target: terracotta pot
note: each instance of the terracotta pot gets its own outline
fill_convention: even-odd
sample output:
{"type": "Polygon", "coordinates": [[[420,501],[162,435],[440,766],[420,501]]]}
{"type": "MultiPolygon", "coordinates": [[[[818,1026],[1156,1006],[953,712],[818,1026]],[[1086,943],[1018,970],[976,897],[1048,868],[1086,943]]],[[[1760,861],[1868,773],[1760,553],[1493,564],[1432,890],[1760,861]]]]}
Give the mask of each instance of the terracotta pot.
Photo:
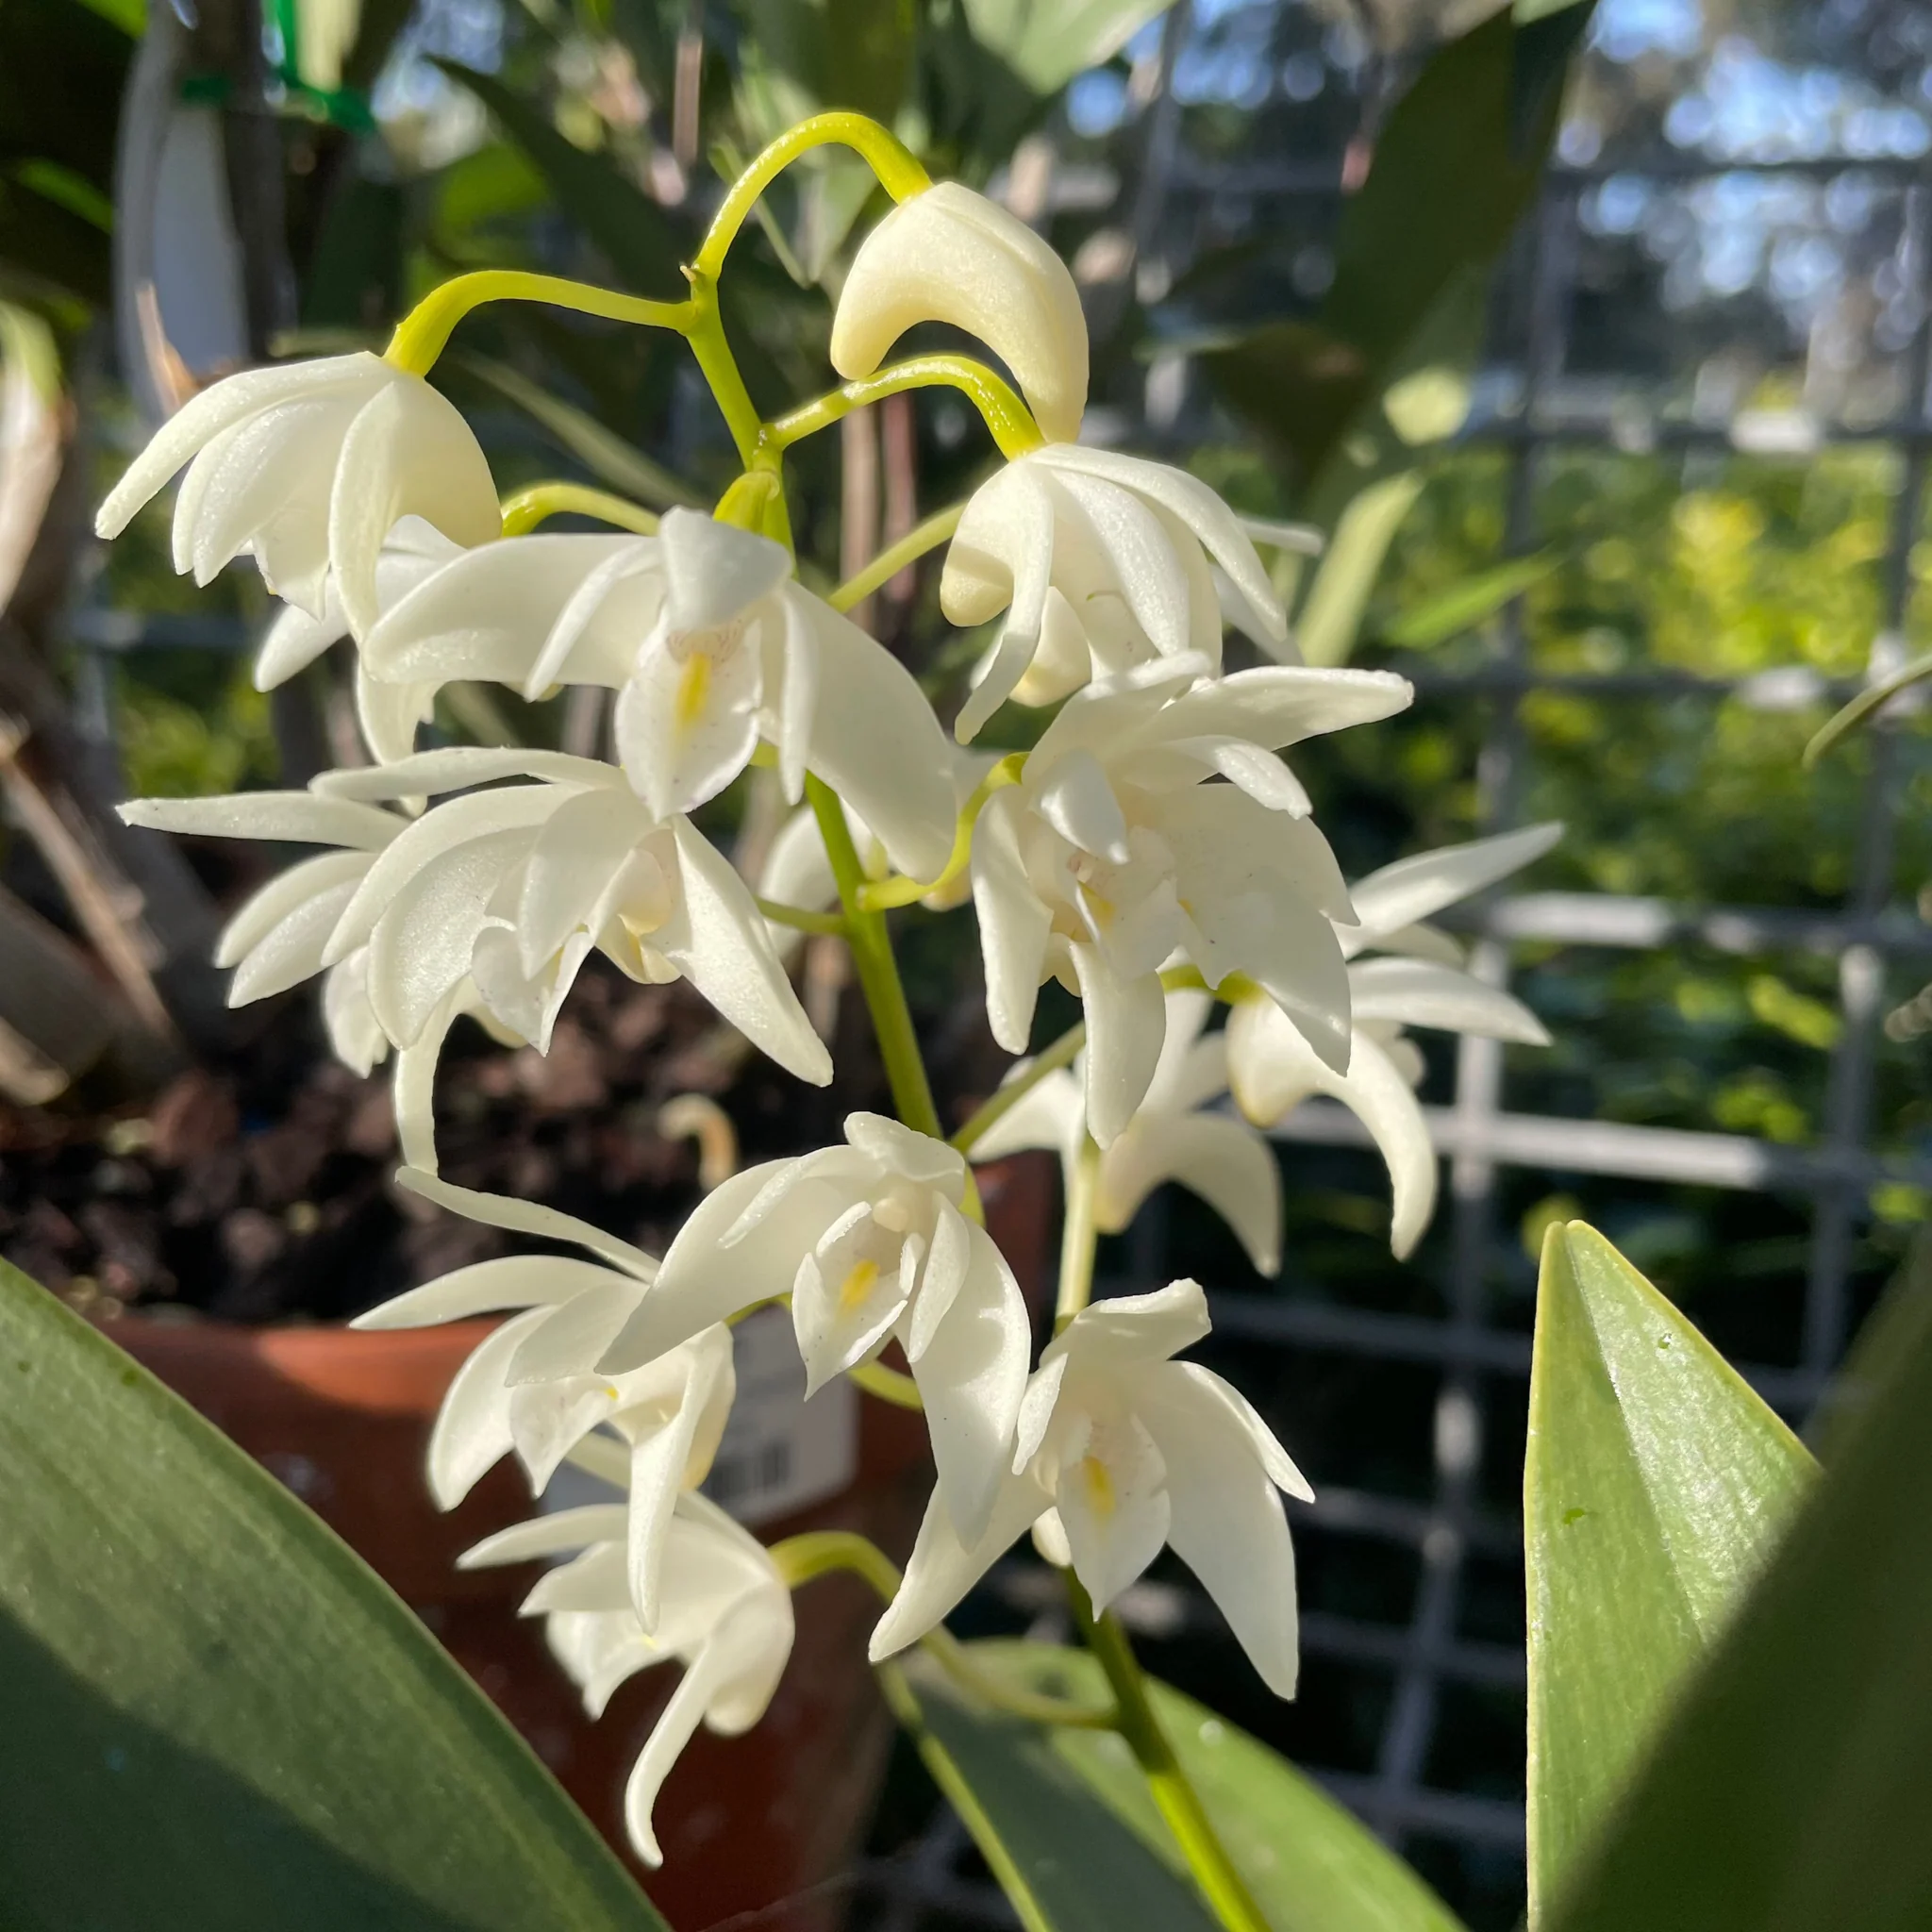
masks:
{"type": "MultiPolygon", "coordinates": [[[[509,1464],[491,1471],[454,1513],[436,1511],[422,1475],[428,1432],[450,1377],[492,1324],[482,1321],[426,1330],[366,1333],[325,1326],[269,1329],[158,1321],[131,1313],[107,1332],[313,1507],[401,1594],[538,1751],[600,1829],[626,1856],[620,1810],[625,1778],[673,1685],[674,1672],[649,1671],[624,1687],[593,1724],[541,1641],[540,1626],[514,1616],[535,1569],[458,1573],[453,1557],[487,1534],[532,1513],[527,1489],[509,1464]]],[[[677,1932],[696,1932],[755,1909],[767,1932],[831,1932],[846,1906],[832,1879],[854,1861],[870,1819],[891,1737],[891,1720],[873,1687],[864,1643],[878,1605],[853,1578],[830,1577],[800,1594],[795,1653],[769,1713],[747,1738],[724,1740],[701,1732],[668,1778],[656,1816],[666,1866],[640,1877],[677,1932]]],[[[841,1492],[757,1527],[766,1541],[806,1528],[854,1528],[903,1557],[931,1485],[924,1428],[918,1415],[869,1401],[861,1404],[856,1476],[841,1492]]],[[[1031,1156],[992,1164],[979,1174],[991,1224],[1038,1314],[1045,1290],[1054,1177],[1050,1159],[1031,1156]]]]}

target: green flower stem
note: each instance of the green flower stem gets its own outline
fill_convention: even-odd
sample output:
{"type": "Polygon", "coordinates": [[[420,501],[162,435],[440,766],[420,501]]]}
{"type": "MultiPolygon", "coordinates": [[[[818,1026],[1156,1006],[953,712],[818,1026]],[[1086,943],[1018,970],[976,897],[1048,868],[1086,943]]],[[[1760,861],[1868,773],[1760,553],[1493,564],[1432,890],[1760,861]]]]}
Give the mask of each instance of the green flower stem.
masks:
{"type": "Polygon", "coordinates": [[[1055,1325],[1057,1335],[1090,1303],[1091,1292],[1097,1238],[1095,1218],[1101,1150],[1090,1135],[1084,1133],[1068,1177],[1055,1325]]]}
{"type": "Polygon", "coordinates": [[[1084,1022],[1076,1023],[1001,1087],[951,1136],[951,1144],[960,1152],[967,1152],[1014,1106],[1048,1074],[1071,1064],[1085,1045],[1086,1030],[1084,1022]]]}
{"type": "Polygon", "coordinates": [[[669,303],[635,297],[561,277],[511,270],[485,270],[458,275],[434,289],[395,328],[383,358],[393,366],[419,376],[426,375],[441,355],[458,323],[475,308],[492,301],[516,300],[539,302],[610,319],[690,333],[698,318],[693,302],[669,303]]]}
{"type": "Polygon", "coordinates": [[[1025,755],[1016,753],[999,760],[980,782],[958,816],[954,847],[946,865],[935,880],[923,882],[900,876],[861,884],[858,902],[867,911],[882,911],[911,904],[954,883],[970,865],[974,826],[988,799],[996,791],[1018,782],[1025,755]]]}
{"type": "MultiPolygon", "coordinates": [[[[719,405],[744,469],[776,469],[774,457],[760,460],[764,424],[749,395],[724,333],[718,304],[716,275],[696,265],[687,272],[692,289],[688,308],[691,319],[686,331],[694,356],[719,405]]],[[[782,491],[778,498],[782,515],[782,491]]]]}
{"type": "Polygon", "coordinates": [[[756,902],[761,915],[773,923],[810,934],[844,938],[848,929],[844,915],[803,908],[758,897],[756,902]]]}
{"type": "MultiPolygon", "coordinates": [[[[842,1570],[858,1575],[887,1603],[896,1595],[903,1580],[898,1569],[869,1539],[849,1531],[803,1532],[771,1546],[768,1554],[792,1591],[820,1576],[842,1570]]],[[[987,1704],[1008,1714],[1041,1724],[1091,1728],[1114,1728],[1118,1714],[1013,1688],[983,1673],[968,1650],[941,1625],[922,1640],[923,1646],[955,1679],[987,1704]]]]}
{"type": "Polygon", "coordinates": [[[1179,1844],[1197,1885],[1227,1932],[1272,1932],[1267,1921],[1229,1857],[1151,1707],[1143,1676],[1123,1627],[1110,1613],[1094,1618],[1090,1598],[1072,1573],[1067,1572],[1067,1588],[1080,1634],[1100,1663],[1117,1703],[1114,1727],[1127,1743],[1143,1773],[1156,1804],[1179,1844]]]}
{"type": "Polygon", "coordinates": [[[866,909],[862,902],[863,871],[837,794],[808,773],[805,791],[812,808],[845,910],[846,935],[862,993],[866,1000],[897,1109],[904,1124],[936,1139],[944,1139],[883,914],[866,909]]]}
{"type": "Polygon", "coordinates": [[[916,1383],[911,1377],[874,1361],[858,1363],[846,1371],[849,1379],[862,1391],[894,1407],[923,1412],[924,1401],[916,1383]]]}
{"type": "Polygon", "coordinates": [[[501,507],[504,536],[526,534],[555,515],[576,514],[591,517],[616,527],[642,534],[655,534],[660,523],[658,514],[611,492],[567,481],[547,481],[529,485],[505,499],[501,507]]]}
{"type": "Polygon", "coordinates": [[[826,600],[836,610],[847,611],[882,586],[906,567],[951,537],[964,512],[964,504],[957,504],[931,515],[867,564],[864,569],[831,591],[826,600]]]}
{"type": "Polygon", "coordinates": [[[894,202],[903,201],[931,186],[926,171],[906,146],[877,122],[856,112],[835,111],[811,116],[774,140],[749,163],[727,192],[707,234],[692,268],[700,275],[715,277],[722,270],[728,250],[763,192],[787,166],[812,148],[832,143],[847,146],[863,158],[894,202]]]}
{"type": "Polygon", "coordinates": [[[984,364],[964,356],[935,353],[893,364],[867,377],[848,382],[775,420],[768,429],[769,440],[781,450],[829,426],[857,408],[914,389],[941,386],[958,390],[975,406],[1004,457],[1011,459],[1041,446],[1045,441],[1032,414],[1011,387],[984,364]]]}

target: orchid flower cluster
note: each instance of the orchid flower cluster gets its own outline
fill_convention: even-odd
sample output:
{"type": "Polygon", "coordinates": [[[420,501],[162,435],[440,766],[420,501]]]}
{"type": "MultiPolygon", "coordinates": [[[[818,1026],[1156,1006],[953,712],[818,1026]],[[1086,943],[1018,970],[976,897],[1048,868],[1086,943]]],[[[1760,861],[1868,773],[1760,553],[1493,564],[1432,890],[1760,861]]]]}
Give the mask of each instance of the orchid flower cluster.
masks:
{"type": "MultiPolygon", "coordinates": [[[[765,1304],[789,1305],[809,1396],[841,1375],[925,1414],[937,1480],[903,1580],[875,1551],[851,1556],[889,1596],[870,1646],[879,1663],[921,1641],[969,1671],[941,1620],[1024,1534],[1070,1575],[1090,1630],[1167,1545],[1201,1578],[1266,1684],[1291,1696],[1298,1664],[1293,1557],[1282,1497],[1311,1492],[1270,1426],[1227,1381],[1182,1357],[1211,1325],[1196,1282],[1091,1303],[1095,1242],[1169,1179],[1201,1195],[1268,1274],[1281,1263],[1280,1173],[1263,1130],[1317,1091],[1354,1108],[1389,1159],[1399,1253],[1428,1220],[1436,1179],[1407,1026],[1541,1040],[1527,1010],[1473,974],[1432,916],[1543,850],[1547,830],[1411,858],[1349,886],[1284,753],[1311,737],[1390,717],[1411,694],[1394,675],[1302,666],[1257,545],[1294,534],[1249,524],[1181,470],[1079,442],[1089,349],[1074,279],[1041,240],[996,204],[925,172],[873,123],[831,114],[781,138],[728,192],[676,305],[495,271],[447,283],[401,325],[388,348],[229,376],[163,426],[100,509],[113,537],[180,467],[174,558],[201,582],[244,553],[283,602],[256,668],[267,687],[348,637],[371,762],[291,791],[129,806],[133,824],[317,847],[244,904],[219,941],[238,1005],[318,977],[333,1047],[355,1069],[391,1060],[405,1185],[441,1206],[575,1250],[484,1261],[417,1288],[360,1318],[371,1328],[505,1314],[449,1388],[428,1457],[435,1499],[451,1507],[505,1455],[541,1491],[567,1462],[615,1484],[622,1500],[546,1514],[470,1552],[472,1565],[558,1558],[526,1600],[593,1714],[630,1674],[674,1659],[684,1673],[626,1790],[631,1839],[654,1863],[653,1801],[694,1728],[743,1732],[767,1707],[792,1644],[791,1590],[828,1560],[809,1537],[767,1549],[701,1492],[734,1397],[734,1323],[765,1304]],[[842,936],[871,1011],[899,1118],[853,1112],[841,1143],[739,1172],[708,1195],[660,1258],[549,1208],[456,1188],[438,1177],[432,1094],[441,1044],[460,1016],[540,1053],[592,951],[639,982],[685,978],[729,1025],[802,1081],[833,1076],[788,968],[800,930],[842,936]],[[500,505],[482,449],[425,375],[463,312],[489,299],[538,300],[683,333],[717,396],[743,471],[713,511],[650,512],[578,486],[540,486],[500,505]],[[837,304],[829,350],[841,385],[772,423],[750,405],[718,318],[716,282],[736,230],[776,172],[810,145],[836,139],[865,156],[896,206],[863,240],[837,304]],[[794,442],[882,395],[941,383],[977,406],[1004,459],[988,482],[828,596],[801,582],[791,545],[783,456],[794,442]],[[950,1139],[937,1116],[892,954],[888,910],[970,897],[976,910],[992,1036],[1024,1057],[1048,980],[1078,996],[1083,1024],[1029,1060],[950,1139]],[[943,541],[942,612],[991,637],[950,739],[909,671],[843,613],[871,589],[943,541]],[[1052,1146],[1066,1163],[1068,1212],[1058,1319],[1041,1352],[1012,1269],[984,1226],[972,1162],[1024,1146],[1052,1146]],[[582,684],[611,691],[615,758],[416,743],[451,680],[491,680],[534,700],[582,684]],[[797,808],[755,890],[691,816],[757,764],[797,808]],[[951,354],[883,360],[906,329],[936,320],[980,339],[1012,375],[951,354]],[[975,754],[971,741],[1007,702],[1058,708],[1025,754],[975,754]],[[1258,646],[1258,667],[1223,672],[1228,625],[1258,646]],[[589,511],[610,534],[542,532],[555,510],[589,511]]],[[[1225,1863],[1205,1816],[1172,1778],[1156,1789],[1197,1870],[1225,1863]]],[[[1133,1658],[1122,1641],[1103,1652],[1124,1708],[1133,1658]]]]}

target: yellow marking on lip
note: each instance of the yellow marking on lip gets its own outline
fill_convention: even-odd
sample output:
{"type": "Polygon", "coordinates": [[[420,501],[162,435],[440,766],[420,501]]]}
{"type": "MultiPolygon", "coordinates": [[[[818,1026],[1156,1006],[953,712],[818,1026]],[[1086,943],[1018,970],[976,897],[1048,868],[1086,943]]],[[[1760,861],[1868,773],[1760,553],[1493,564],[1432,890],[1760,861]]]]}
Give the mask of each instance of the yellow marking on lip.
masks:
{"type": "Polygon", "coordinates": [[[675,697],[675,716],[679,735],[688,735],[703,716],[708,702],[711,672],[710,659],[705,652],[695,649],[686,660],[680,672],[675,697]]]}
{"type": "Polygon", "coordinates": [[[1080,1460],[1079,1472],[1086,1488],[1089,1506],[1094,1515],[1103,1520],[1109,1519],[1118,1507],[1118,1497],[1111,1475],[1105,1462],[1099,1457],[1089,1454],[1080,1460]]]}
{"type": "Polygon", "coordinates": [[[858,1262],[851,1269],[841,1287],[838,1303],[841,1313],[851,1314],[863,1304],[880,1274],[878,1263],[866,1259],[858,1262]]]}

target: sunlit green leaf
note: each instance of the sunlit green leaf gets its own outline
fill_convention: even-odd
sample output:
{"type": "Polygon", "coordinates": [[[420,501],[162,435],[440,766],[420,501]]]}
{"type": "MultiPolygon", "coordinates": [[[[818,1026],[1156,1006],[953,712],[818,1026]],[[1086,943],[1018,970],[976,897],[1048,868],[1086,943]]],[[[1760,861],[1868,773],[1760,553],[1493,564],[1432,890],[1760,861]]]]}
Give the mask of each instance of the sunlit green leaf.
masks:
{"type": "Polygon", "coordinates": [[[1558,1886],[1663,1720],[1671,1695],[1722,1631],[1807,1487],[1815,1466],[1807,1452],[1684,1316],[1589,1225],[1569,1221],[1546,1230],[1540,1282],[1524,1483],[1529,1681],[1528,1845],[1531,1925],[1542,1924],[1558,1886]]]}
{"type": "MultiPolygon", "coordinates": [[[[1058,1931],[1078,1925],[1185,1927],[1212,1923],[1188,1881],[1185,1863],[1125,1744],[1111,1732],[1064,1727],[1051,1731],[991,1714],[922,1657],[907,1670],[924,1724],[927,1762],[939,1749],[969,1799],[966,1814],[984,1853],[991,1837],[1032,1895],[1039,1924],[1058,1931]]],[[[1236,1864],[1276,1932],[1459,1932],[1458,1922],[1413,1871],[1276,1753],[1178,1691],[1157,1682],[1150,1686],[1157,1713],[1236,1864]]],[[[1016,1688],[1101,1708],[1108,1699],[1098,1663],[1082,1650],[1003,1641],[969,1646],[981,1671],[1016,1688]]]]}
{"type": "Polygon", "coordinates": [[[966,0],[965,10],[974,38],[1041,95],[1055,93],[1078,73],[1102,63],[1118,52],[1140,27],[1164,10],[1170,0],[966,0]]]}
{"type": "Polygon", "coordinates": [[[1559,551],[1546,549],[1523,558],[1510,558],[1490,569],[1461,579],[1438,595],[1411,606],[1380,632],[1385,642],[1409,649],[1428,649],[1476,626],[1531,587],[1552,575],[1563,561],[1559,551]]]}
{"type": "Polygon", "coordinates": [[[1422,490],[1424,478],[1417,470],[1380,478],[1358,493],[1343,512],[1316,570],[1294,631],[1305,662],[1326,667],[1344,662],[1351,652],[1381,564],[1395,532],[1422,490]]]}
{"type": "Polygon", "coordinates": [[[311,1512],[121,1351],[14,1269],[0,1267],[0,1924],[26,1932],[525,1932],[565,1925],[575,1932],[648,1932],[663,1924],[539,1761],[399,1600],[311,1512]]]}
{"type": "Polygon", "coordinates": [[[1575,1874],[1575,1885],[1552,1919],[1557,1932],[1757,1932],[1787,1927],[1848,1932],[1921,1932],[1932,1895],[1932,1518],[1921,1494],[1932,1461],[1932,1285],[1908,1277],[1874,1319],[1830,1438],[1826,1471],[1707,1667],[1692,1680],[1639,1780],[1575,1874]]]}

